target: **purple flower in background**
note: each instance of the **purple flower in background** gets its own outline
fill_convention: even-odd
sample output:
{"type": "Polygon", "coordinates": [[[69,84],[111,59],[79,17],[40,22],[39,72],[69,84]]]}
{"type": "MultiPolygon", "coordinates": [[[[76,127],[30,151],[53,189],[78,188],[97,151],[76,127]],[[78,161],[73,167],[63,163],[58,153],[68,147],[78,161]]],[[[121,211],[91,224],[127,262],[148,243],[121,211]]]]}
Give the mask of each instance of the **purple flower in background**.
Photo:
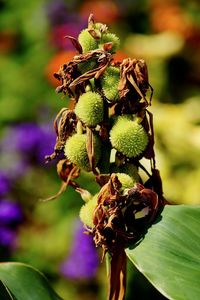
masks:
{"type": "Polygon", "coordinates": [[[6,134],[5,138],[3,139],[1,143],[1,147],[2,151],[16,151],[25,153],[29,153],[35,149],[36,148],[41,137],[41,130],[38,126],[37,124],[31,123],[23,123],[14,126],[10,128],[9,129],[6,134]],[[12,145],[11,143],[12,140],[12,145]]]}
{"type": "MultiPolygon", "coordinates": [[[[0,150],[4,158],[2,163],[5,173],[9,173],[10,177],[16,173],[16,176],[20,176],[24,174],[27,170],[28,166],[34,162],[39,164],[44,163],[44,159],[45,155],[53,152],[54,145],[56,140],[55,132],[51,131],[51,126],[49,124],[45,124],[39,125],[35,123],[23,123],[12,127],[8,129],[4,137],[1,141],[0,146],[0,150]]],[[[0,161],[2,160],[0,157],[0,161]]]]}
{"type": "Polygon", "coordinates": [[[72,44],[69,40],[64,38],[66,35],[77,36],[81,30],[83,28],[87,26],[87,23],[77,14],[71,11],[69,7],[69,3],[61,1],[56,1],[51,2],[46,6],[47,14],[48,19],[51,26],[52,27],[50,33],[51,36],[50,39],[53,45],[57,48],[61,50],[65,50],[74,49],[73,45],[72,44]]]}
{"type": "Polygon", "coordinates": [[[89,279],[93,278],[96,274],[99,263],[99,259],[97,251],[94,245],[92,236],[85,234],[83,224],[79,221],[75,230],[74,241],[71,249],[69,255],[65,261],[61,264],[60,271],[62,275],[71,279],[89,279]]]}
{"type": "Polygon", "coordinates": [[[9,192],[10,188],[10,181],[8,176],[4,171],[0,170],[0,196],[3,196],[9,192]]]}
{"type": "Polygon", "coordinates": [[[62,24],[66,22],[67,16],[67,9],[66,4],[65,2],[61,0],[56,0],[58,1],[53,1],[48,4],[47,4],[46,8],[47,14],[47,16],[52,26],[53,25],[62,24]]]}
{"type": "Polygon", "coordinates": [[[5,226],[0,226],[0,246],[3,246],[9,248],[13,248],[15,246],[16,242],[17,232],[10,228],[5,226]]]}
{"type": "Polygon", "coordinates": [[[0,246],[6,247],[6,248],[11,250],[12,249],[16,246],[17,236],[17,230],[19,225],[23,220],[23,213],[21,208],[19,204],[10,200],[6,199],[2,199],[4,200],[0,200],[0,246]]]}
{"type": "Polygon", "coordinates": [[[44,124],[40,126],[41,132],[41,138],[38,144],[36,154],[38,162],[43,163],[45,163],[44,158],[48,154],[53,152],[54,147],[56,140],[56,135],[54,131],[52,130],[52,126],[51,126],[48,124],[44,124]]]}
{"type": "Polygon", "coordinates": [[[0,224],[9,225],[10,225],[13,223],[19,223],[22,221],[23,217],[22,211],[21,208],[18,203],[5,199],[0,201],[0,224]]]}

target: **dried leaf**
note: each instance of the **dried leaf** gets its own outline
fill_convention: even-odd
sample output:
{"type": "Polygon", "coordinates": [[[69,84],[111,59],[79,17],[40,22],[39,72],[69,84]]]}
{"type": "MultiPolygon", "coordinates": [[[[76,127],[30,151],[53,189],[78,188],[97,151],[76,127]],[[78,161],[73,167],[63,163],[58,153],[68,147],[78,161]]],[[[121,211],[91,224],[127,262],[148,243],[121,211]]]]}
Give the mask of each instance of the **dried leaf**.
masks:
{"type": "Polygon", "coordinates": [[[67,35],[68,36],[63,37],[69,39],[70,40],[72,44],[75,48],[80,54],[83,52],[82,47],[78,40],[75,38],[71,36],[67,35]]]}

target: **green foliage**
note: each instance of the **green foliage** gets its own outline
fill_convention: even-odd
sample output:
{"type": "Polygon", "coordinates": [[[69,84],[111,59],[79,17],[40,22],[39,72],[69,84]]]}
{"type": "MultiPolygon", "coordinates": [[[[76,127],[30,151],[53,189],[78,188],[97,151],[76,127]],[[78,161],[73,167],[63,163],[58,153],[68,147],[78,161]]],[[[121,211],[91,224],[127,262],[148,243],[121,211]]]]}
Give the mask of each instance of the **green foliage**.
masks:
{"type": "Polygon", "coordinates": [[[200,219],[200,206],[192,206],[181,205],[177,206],[165,206],[161,216],[157,221],[148,231],[141,243],[134,248],[129,247],[126,251],[129,258],[136,266],[158,290],[168,298],[176,300],[191,300],[199,298],[200,290],[199,280],[200,276],[200,237],[199,233],[200,219]]]}
{"type": "Polygon", "coordinates": [[[12,295],[16,298],[11,298],[9,299],[26,300],[40,300],[38,299],[47,300],[57,300],[61,299],[53,290],[50,286],[47,280],[42,273],[30,266],[25,264],[19,263],[0,263],[0,279],[5,286],[9,291],[9,295],[13,294],[12,295]]]}

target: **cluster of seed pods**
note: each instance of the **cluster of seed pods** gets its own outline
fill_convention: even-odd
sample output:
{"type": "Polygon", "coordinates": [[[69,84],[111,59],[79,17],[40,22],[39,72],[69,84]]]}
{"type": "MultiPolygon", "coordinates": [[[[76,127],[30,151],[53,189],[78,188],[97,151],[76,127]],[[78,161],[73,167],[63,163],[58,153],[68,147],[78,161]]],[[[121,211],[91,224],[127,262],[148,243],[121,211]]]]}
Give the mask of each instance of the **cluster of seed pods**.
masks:
{"type": "Polygon", "coordinates": [[[57,169],[58,173],[63,182],[61,189],[57,195],[64,191],[67,185],[73,186],[76,191],[80,193],[85,202],[80,211],[80,217],[89,232],[93,235],[96,245],[103,248],[103,253],[108,252],[113,253],[119,244],[125,247],[130,243],[138,241],[144,233],[146,226],[153,222],[163,205],[162,181],[155,165],[153,118],[147,107],[151,105],[152,89],[149,83],[147,67],[144,60],[127,58],[120,62],[115,60],[115,54],[119,46],[119,39],[115,34],[111,33],[105,24],[95,23],[92,15],[90,15],[87,28],[82,30],[77,39],[67,35],[78,52],[72,60],[63,64],[54,76],[61,82],[56,91],[70,97],[70,107],[61,109],[55,120],[54,125],[57,136],[54,153],[46,157],[47,161],[60,157],[61,152],[66,156],[58,162],[57,169]],[[76,181],[82,169],[87,172],[93,172],[94,178],[100,186],[99,193],[91,196],[84,187],[80,187],[76,181]],[[144,158],[149,160],[150,171],[145,168],[140,161],[144,158]],[[144,183],[139,171],[145,172],[148,178],[144,183]]]}

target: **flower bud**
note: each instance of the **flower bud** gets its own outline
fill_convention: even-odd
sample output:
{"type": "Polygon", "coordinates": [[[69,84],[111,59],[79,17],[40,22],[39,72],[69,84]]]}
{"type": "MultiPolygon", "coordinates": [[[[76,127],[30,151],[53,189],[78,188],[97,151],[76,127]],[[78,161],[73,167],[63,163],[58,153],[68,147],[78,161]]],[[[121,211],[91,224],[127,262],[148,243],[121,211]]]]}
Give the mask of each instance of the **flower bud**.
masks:
{"type": "Polygon", "coordinates": [[[143,127],[135,121],[132,121],[125,116],[120,116],[115,123],[110,132],[110,138],[112,146],[118,151],[130,158],[132,157],[136,157],[142,153],[145,149],[148,143],[148,136],[143,127]]]}
{"type": "MultiPolygon", "coordinates": [[[[73,163],[80,168],[81,168],[87,171],[90,171],[90,168],[88,155],[86,145],[87,138],[86,134],[74,134],[73,136],[69,137],[65,145],[65,147],[64,151],[67,158],[73,163]]],[[[94,146],[95,164],[97,164],[99,160],[101,153],[101,144],[100,139],[96,136],[94,136],[94,146]]]]}
{"type": "Polygon", "coordinates": [[[119,85],[120,75],[119,68],[112,66],[111,66],[107,68],[102,77],[101,81],[103,92],[105,96],[108,100],[110,102],[117,102],[115,101],[119,100],[118,86],[119,85]]]}
{"type": "Polygon", "coordinates": [[[93,216],[94,210],[97,204],[98,194],[95,194],[92,199],[87,202],[81,207],[79,215],[82,222],[89,227],[92,228],[94,227],[93,220],[93,216]]]}
{"type": "Polygon", "coordinates": [[[101,96],[97,93],[89,91],[85,93],[80,96],[75,108],[75,112],[79,119],[86,125],[90,127],[94,127],[98,124],[102,122],[103,118],[104,109],[103,106],[103,100],[101,96]]]}
{"type": "Polygon", "coordinates": [[[83,53],[85,53],[91,50],[94,50],[98,48],[98,44],[97,40],[94,39],[88,31],[87,29],[83,29],[80,33],[78,37],[78,40],[82,47],[83,53]]]}

